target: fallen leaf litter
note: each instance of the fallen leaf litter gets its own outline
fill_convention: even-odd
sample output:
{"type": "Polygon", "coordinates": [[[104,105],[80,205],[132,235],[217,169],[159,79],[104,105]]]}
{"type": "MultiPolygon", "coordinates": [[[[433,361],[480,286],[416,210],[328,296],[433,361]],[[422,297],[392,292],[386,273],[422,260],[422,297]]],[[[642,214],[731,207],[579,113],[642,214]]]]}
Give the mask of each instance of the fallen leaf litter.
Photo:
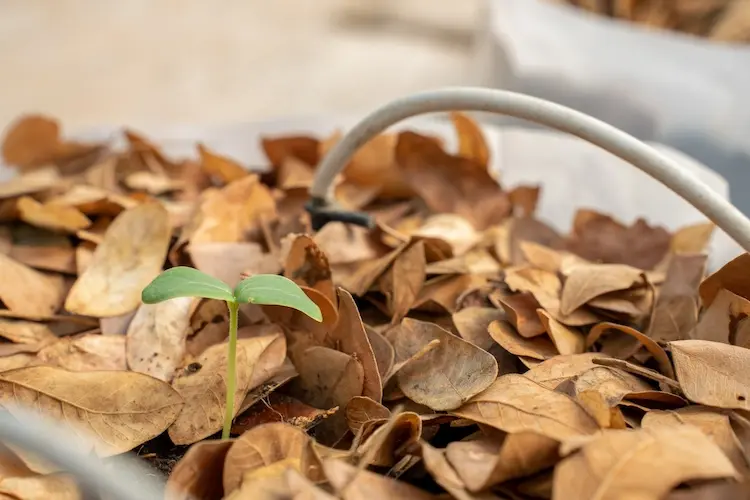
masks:
{"type": "MultiPolygon", "coordinates": [[[[478,125],[467,115],[453,113],[459,150],[446,152],[440,139],[413,132],[383,134],[360,149],[336,183],[337,196],[347,208],[368,211],[378,223],[372,230],[332,222],[314,234],[303,207],[317,162],[340,137],[274,136],[260,140],[271,168],[260,174],[198,143],[195,159],[172,160],[141,134],[127,130],[125,150],[64,140],[56,120],[39,115],[22,117],[9,128],[2,147],[3,158],[19,175],[0,185],[0,403],[25,403],[67,424],[84,448],[102,458],[130,452],[161,467],[176,498],[219,499],[309,498],[608,499],[746,498],[750,450],[750,349],[750,256],[744,254],[704,280],[710,223],[687,227],[672,233],[639,220],[630,225],[581,207],[567,236],[534,217],[540,186],[505,188],[490,169],[489,149],[478,125]],[[188,265],[232,284],[255,273],[280,273],[297,283],[323,312],[320,324],[291,309],[247,304],[240,307],[236,417],[230,442],[217,439],[225,406],[227,310],[219,300],[180,298],[153,305],[140,304],[141,290],[165,267],[188,265]]],[[[81,498],[75,481],[22,449],[3,449],[0,495],[10,498],[81,498]]]]}

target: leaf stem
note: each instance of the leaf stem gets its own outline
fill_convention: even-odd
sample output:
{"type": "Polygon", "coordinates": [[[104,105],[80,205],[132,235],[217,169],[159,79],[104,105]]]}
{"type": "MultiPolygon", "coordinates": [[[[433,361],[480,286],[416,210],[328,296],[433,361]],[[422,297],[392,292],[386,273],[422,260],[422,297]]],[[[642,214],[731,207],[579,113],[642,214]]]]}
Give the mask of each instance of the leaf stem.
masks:
{"type": "Polygon", "coordinates": [[[236,371],[236,350],[237,346],[238,314],[239,304],[236,302],[226,302],[229,310],[229,333],[228,350],[227,373],[227,384],[226,409],[222,433],[222,439],[229,439],[231,427],[234,415],[234,407],[237,382],[236,371]]]}

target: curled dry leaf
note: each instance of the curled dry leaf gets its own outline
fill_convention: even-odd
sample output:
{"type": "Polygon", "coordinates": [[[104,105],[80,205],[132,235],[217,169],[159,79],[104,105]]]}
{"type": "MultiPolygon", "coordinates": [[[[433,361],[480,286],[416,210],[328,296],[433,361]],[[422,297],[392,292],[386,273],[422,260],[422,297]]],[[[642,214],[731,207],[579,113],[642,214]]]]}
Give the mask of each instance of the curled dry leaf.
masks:
{"type": "Polygon", "coordinates": [[[681,483],[693,480],[737,477],[730,461],[714,443],[697,428],[688,425],[671,428],[667,427],[636,430],[609,430],[585,444],[581,449],[562,461],[555,469],[553,492],[555,498],[599,499],[630,498],[662,498],[671,490],[681,483]]]}
{"type": "Polygon", "coordinates": [[[89,371],[100,370],[123,371],[128,370],[125,355],[126,347],[125,338],[121,336],[106,336],[99,334],[84,334],[79,336],[64,338],[40,350],[37,354],[38,360],[45,364],[62,368],[73,371],[89,371]]]}
{"type": "Polygon", "coordinates": [[[478,243],[481,237],[472,224],[466,218],[459,215],[448,213],[439,213],[427,217],[421,225],[410,233],[412,237],[431,238],[447,243],[453,255],[457,257],[465,254],[478,243]]]}
{"type": "Polygon", "coordinates": [[[64,301],[64,285],[62,277],[58,275],[50,275],[36,271],[3,254],[0,254],[0,267],[3,277],[0,281],[0,299],[10,311],[24,316],[35,317],[44,317],[56,313],[64,301]]]}
{"type": "Polygon", "coordinates": [[[287,158],[296,158],[312,166],[317,165],[321,153],[319,151],[321,146],[320,141],[312,137],[295,135],[293,136],[276,137],[272,138],[267,137],[261,138],[261,146],[266,156],[274,167],[279,168],[287,158]]]}
{"type": "Polygon", "coordinates": [[[275,466],[282,466],[278,472],[282,472],[284,468],[291,467],[306,475],[314,475],[312,469],[317,467],[317,459],[310,444],[310,437],[303,431],[291,425],[283,423],[268,423],[256,427],[246,432],[235,441],[227,453],[223,474],[223,486],[225,494],[230,493],[241,486],[243,482],[243,478],[264,467],[275,466]]]}
{"type": "Polygon", "coordinates": [[[507,351],[518,356],[539,360],[544,360],[552,358],[558,354],[555,346],[549,338],[545,336],[539,336],[531,338],[525,338],[519,335],[517,331],[506,321],[500,319],[489,324],[488,331],[493,340],[494,340],[507,351]]]}
{"type": "Polygon", "coordinates": [[[488,387],[497,378],[498,368],[496,360],[492,355],[472,344],[465,341],[434,324],[407,318],[402,323],[394,344],[397,359],[409,359],[431,342],[438,340],[439,345],[417,359],[412,359],[396,373],[396,377],[400,388],[407,397],[436,411],[455,409],[488,387]]]}
{"type": "MultiPolygon", "coordinates": [[[[427,471],[439,485],[443,488],[454,498],[458,500],[471,500],[478,498],[468,492],[463,481],[446,458],[444,449],[435,448],[423,440],[421,443],[422,459],[427,471]]],[[[485,493],[480,498],[488,500],[493,498],[499,499],[493,495],[485,493]]]]}
{"type": "Polygon", "coordinates": [[[426,263],[424,241],[417,241],[402,252],[394,261],[390,269],[380,278],[380,288],[385,296],[388,309],[392,318],[390,323],[396,325],[404,318],[415,303],[425,282],[426,274],[425,269],[426,263]]]}
{"type": "Polygon", "coordinates": [[[703,313],[690,337],[694,339],[736,344],[739,322],[750,314],[750,301],[722,288],[716,296],[712,303],[703,313]]]}
{"type": "Polygon", "coordinates": [[[614,330],[626,334],[634,338],[640,344],[647,349],[649,353],[653,356],[659,367],[662,374],[666,375],[667,377],[674,378],[674,372],[671,361],[662,347],[653,340],[640,332],[630,327],[613,323],[605,322],[598,324],[590,330],[585,343],[589,346],[593,345],[607,330],[614,330]]]}
{"type": "Polygon", "coordinates": [[[179,297],[155,304],[141,304],[127,330],[127,364],[131,370],[147,374],[164,381],[170,382],[175,371],[181,363],[186,351],[186,340],[189,324],[189,315],[194,299],[190,297],[179,297]]]}
{"type": "Polygon", "coordinates": [[[643,271],[629,266],[613,264],[591,264],[576,266],[568,276],[562,289],[560,310],[562,314],[570,314],[575,310],[595,298],[610,292],[627,289],[641,281],[643,271]]]}
{"type": "Polygon", "coordinates": [[[521,432],[498,438],[483,436],[472,440],[451,442],[446,449],[446,457],[460,477],[469,491],[478,492],[511,479],[532,475],[556,463],[559,458],[558,452],[559,442],[545,436],[529,432],[521,432]]]}
{"type": "Polygon", "coordinates": [[[577,397],[586,392],[595,391],[601,395],[608,408],[616,406],[624,399],[631,399],[644,402],[657,400],[665,406],[681,407],[685,404],[684,400],[672,395],[656,391],[645,381],[627,372],[614,368],[600,366],[587,371],[572,379],[574,393],[577,397]]]}
{"type": "Polygon", "coordinates": [[[608,357],[605,354],[592,352],[572,355],[560,355],[545,361],[533,367],[523,375],[546,388],[553,390],[560,384],[566,381],[598,366],[594,363],[594,359],[608,357]]]}
{"type": "Polygon", "coordinates": [[[549,313],[542,309],[537,309],[537,314],[550,338],[560,354],[564,355],[581,354],[586,350],[586,339],[581,331],[565,325],[554,319],[549,313]]]}
{"type": "Polygon", "coordinates": [[[498,303],[503,309],[507,315],[508,320],[522,337],[529,338],[544,334],[546,329],[539,316],[536,312],[540,305],[531,293],[524,292],[516,294],[504,294],[494,293],[490,295],[490,301],[498,303]]]}
{"type": "Polygon", "coordinates": [[[445,153],[437,142],[430,138],[411,132],[403,132],[398,135],[398,142],[396,146],[396,159],[403,170],[403,174],[409,184],[434,213],[453,213],[463,216],[477,229],[485,229],[494,224],[498,224],[510,214],[511,206],[509,198],[487,171],[476,166],[473,161],[445,153]]]}
{"type": "Polygon", "coordinates": [[[750,276],[746,271],[750,265],[750,253],[743,253],[727,263],[720,269],[703,280],[699,287],[699,294],[703,307],[707,307],[711,305],[721,289],[725,289],[743,298],[750,300],[750,276]]]}
{"type": "MultiPolygon", "coordinates": [[[[173,387],[185,400],[185,409],[169,429],[169,436],[175,444],[191,444],[211,435],[221,429],[226,405],[226,395],[227,347],[223,343],[208,348],[196,361],[201,367],[196,373],[181,374],[174,379],[173,387]]],[[[236,402],[242,401],[249,390],[267,380],[285,359],[286,347],[285,338],[276,334],[246,339],[239,339],[237,343],[237,379],[235,397],[236,402]]],[[[240,408],[240,404],[235,404],[235,416],[240,408]]]]}
{"type": "Polygon", "coordinates": [[[493,427],[509,433],[532,432],[560,441],[595,434],[599,429],[597,423],[580,405],[566,395],[548,389],[521,375],[509,374],[500,377],[485,390],[451,413],[457,416],[493,427]]]}
{"type": "Polygon", "coordinates": [[[272,392],[267,396],[237,417],[233,423],[231,431],[235,434],[240,434],[259,425],[272,422],[284,422],[306,431],[316,426],[326,418],[334,414],[339,410],[335,407],[329,410],[318,409],[303,403],[296,399],[286,395],[272,392]]]}
{"type": "Polygon", "coordinates": [[[670,246],[670,251],[675,254],[693,254],[705,252],[715,227],[713,223],[709,222],[707,223],[700,223],[680,228],[672,235],[670,246]]]}
{"type": "Polygon", "coordinates": [[[414,446],[418,443],[423,430],[421,417],[416,413],[407,411],[390,416],[390,420],[380,421],[374,421],[368,426],[371,433],[364,442],[357,450],[361,464],[392,467],[414,446]],[[371,430],[375,425],[379,425],[378,429],[371,430]]]}
{"type": "Polygon", "coordinates": [[[141,303],[141,292],[160,272],[166,256],[171,234],[166,210],[159,203],[146,203],[124,212],[118,216],[106,231],[103,242],[97,246],[90,264],[74,284],[65,302],[65,309],[73,313],[100,317],[117,316],[133,310],[141,303]]]}
{"type": "Polygon", "coordinates": [[[378,420],[386,420],[391,417],[391,413],[389,409],[381,404],[369,398],[357,396],[351,399],[348,403],[345,409],[345,413],[348,425],[353,434],[357,435],[363,427],[370,422],[378,420]]]}
{"type": "Polygon", "coordinates": [[[701,340],[683,340],[669,343],[677,379],[686,397],[696,403],[722,408],[750,410],[750,378],[747,367],[750,362],[750,350],[741,347],[701,340]]]}
{"type": "Polygon", "coordinates": [[[335,491],[342,500],[385,500],[401,498],[406,498],[416,500],[434,500],[437,498],[421,490],[404,482],[392,479],[366,470],[362,470],[341,460],[327,459],[322,462],[323,473],[335,491]]]}
{"type": "Polygon", "coordinates": [[[202,144],[198,144],[197,147],[201,160],[201,167],[208,175],[216,178],[225,184],[242,178],[248,175],[248,170],[231,159],[217,154],[208,149],[202,144]]]}
{"type": "Polygon", "coordinates": [[[74,207],[64,207],[41,203],[28,196],[19,198],[16,206],[19,212],[19,218],[30,225],[55,231],[62,231],[71,233],[88,228],[91,224],[91,220],[74,207]]]}
{"type": "Polygon", "coordinates": [[[334,304],[337,304],[336,294],[331,275],[331,270],[326,256],[315,243],[313,239],[306,235],[299,235],[293,240],[285,261],[284,270],[284,275],[299,285],[310,287],[320,292],[334,304]]]}
{"type": "Polygon", "coordinates": [[[183,406],[183,401],[179,394],[166,383],[142,374],[124,371],[70,372],[56,367],[36,366],[3,372],[0,378],[0,402],[25,407],[31,406],[52,418],[68,425],[70,430],[101,457],[123,453],[159,435],[175,421],[183,406]]]}
{"type": "Polygon", "coordinates": [[[670,411],[663,411],[657,410],[646,413],[641,423],[643,428],[648,429],[662,427],[672,427],[686,425],[691,425],[697,427],[717,445],[731,461],[737,471],[744,475],[748,472],[748,463],[741,445],[733,429],[728,415],[719,411],[710,408],[698,406],[694,406],[670,411]]]}
{"type": "Polygon", "coordinates": [[[225,458],[230,447],[234,444],[234,439],[226,440],[207,440],[196,443],[190,447],[186,453],[174,467],[167,481],[166,487],[170,500],[212,500],[224,497],[223,482],[223,474],[225,458]]]}

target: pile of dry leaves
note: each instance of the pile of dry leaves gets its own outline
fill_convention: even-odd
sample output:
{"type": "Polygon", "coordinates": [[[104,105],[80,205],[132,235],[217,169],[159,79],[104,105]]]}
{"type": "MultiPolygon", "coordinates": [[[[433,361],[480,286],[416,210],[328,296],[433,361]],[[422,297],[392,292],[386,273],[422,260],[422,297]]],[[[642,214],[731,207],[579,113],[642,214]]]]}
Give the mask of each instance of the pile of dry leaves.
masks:
{"type": "MultiPolygon", "coordinates": [[[[342,205],[374,214],[378,226],[372,230],[332,223],[313,235],[303,208],[316,163],[339,138],[275,137],[261,140],[271,168],[259,175],[199,144],[195,160],[171,160],[145,138],[128,130],[126,150],[64,141],[55,120],[29,115],[10,126],[1,153],[20,175],[0,186],[0,402],[25,404],[60,419],[101,459],[131,451],[165,471],[174,498],[220,499],[428,499],[710,499],[747,497],[750,453],[750,255],[742,255],[705,280],[705,247],[714,227],[700,224],[672,233],[641,220],[629,226],[592,211],[580,210],[567,236],[533,218],[540,191],[535,185],[503,190],[488,169],[489,151],[479,128],[468,116],[453,114],[460,150],[446,153],[438,139],[411,132],[381,135],[360,150],[335,186],[342,205]],[[298,283],[323,311],[323,323],[280,307],[242,306],[239,331],[237,411],[232,441],[218,441],[225,401],[228,317],[224,303],[214,300],[175,299],[155,305],[141,305],[140,292],[165,266],[190,265],[235,285],[247,273],[281,273],[298,283]]],[[[37,456],[7,445],[0,461],[0,497],[24,499],[79,498],[76,482],[37,456]]]]}
{"type": "Polygon", "coordinates": [[[595,13],[631,21],[646,26],[683,32],[724,42],[750,42],[750,3],[746,0],[551,0],[571,4],[595,13]]]}

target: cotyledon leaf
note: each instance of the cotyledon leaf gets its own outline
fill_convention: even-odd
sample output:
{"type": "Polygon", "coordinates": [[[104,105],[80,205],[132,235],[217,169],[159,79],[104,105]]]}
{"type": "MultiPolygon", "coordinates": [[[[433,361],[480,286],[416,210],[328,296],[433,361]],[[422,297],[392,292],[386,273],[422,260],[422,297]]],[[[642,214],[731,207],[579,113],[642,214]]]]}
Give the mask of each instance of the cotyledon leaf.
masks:
{"type": "Polygon", "coordinates": [[[235,301],[231,288],[225,283],[196,269],[190,267],[180,266],[169,269],[158,276],[142,291],[142,301],[147,304],[152,304],[179,297],[197,297],[222,300],[230,302],[235,301]]]}
{"type": "Polygon", "coordinates": [[[322,314],[319,307],[310,299],[298,285],[288,278],[278,275],[258,274],[245,279],[238,284],[233,293],[238,303],[249,303],[261,305],[273,305],[290,307],[303,313],[317,321],[322,321],[322,314]]]}

